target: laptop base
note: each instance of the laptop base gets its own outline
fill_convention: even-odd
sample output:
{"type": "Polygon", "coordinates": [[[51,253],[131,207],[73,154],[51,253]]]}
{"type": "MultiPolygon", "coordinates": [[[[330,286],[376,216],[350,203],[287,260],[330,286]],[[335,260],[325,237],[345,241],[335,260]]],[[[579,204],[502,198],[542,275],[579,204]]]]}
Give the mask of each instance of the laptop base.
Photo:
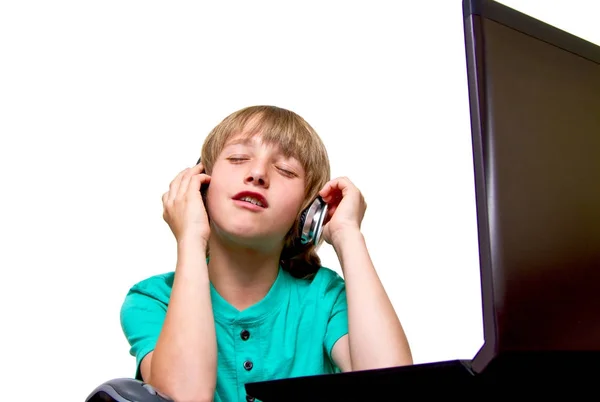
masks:
{"type": "Polygon", "coordinates": [[[554,396],[559,392],[566,392],[571,396],[597,390],[597,380],[600,376],[600,352],[509,352],[500,354],[488,364],[481,373],[475,373],[471,368],[471,360],[456,360],[401,367],[326,375],[302,377],[245,384],[247,394],[264,402],[277,401],[386,401],[401,400],[411,395],[422,397],[460,398],[470,400],[483,400],[490,396],[510,396],[515,395],[554,396]]]}

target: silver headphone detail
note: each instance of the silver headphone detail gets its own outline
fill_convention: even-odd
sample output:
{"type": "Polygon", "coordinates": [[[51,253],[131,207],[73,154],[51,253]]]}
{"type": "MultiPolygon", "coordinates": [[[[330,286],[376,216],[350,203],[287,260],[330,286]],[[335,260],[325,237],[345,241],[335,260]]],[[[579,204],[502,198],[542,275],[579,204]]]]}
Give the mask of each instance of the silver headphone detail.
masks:
{"type": "Polygon", "coordinates": [[[306,212],[305,216],[301,219],[301,224],[300,241],[303,246],[310,243],[317,245],[321,238],[325,219],[327,215],[328,205],[321,197],[317,197],[313,202],[306,212]]]}

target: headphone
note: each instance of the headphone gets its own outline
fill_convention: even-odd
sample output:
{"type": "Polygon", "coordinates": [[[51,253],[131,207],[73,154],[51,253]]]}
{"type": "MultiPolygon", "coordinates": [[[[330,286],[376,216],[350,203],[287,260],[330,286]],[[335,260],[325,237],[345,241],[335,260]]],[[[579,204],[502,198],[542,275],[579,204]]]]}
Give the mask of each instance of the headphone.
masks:
{"type": "MultiPolygon", "coordinates": [[[[300,237],[295,242],[295,243],[299,242],[301,246],[307,246],[311,244],[316,245],[320,242],[324,225],[324,222],[327,215],[328,205],[320,196],[317,196],[309,206],[301,212],[299,223],[299,228],[300,237]]],[[[200,191],[202,192],[203,197],[205,197],[205,192],[208,185],[203,185],[200,191]]],[[[201,162],[201,158],[199,158],[196,165],[201,162]]]]}

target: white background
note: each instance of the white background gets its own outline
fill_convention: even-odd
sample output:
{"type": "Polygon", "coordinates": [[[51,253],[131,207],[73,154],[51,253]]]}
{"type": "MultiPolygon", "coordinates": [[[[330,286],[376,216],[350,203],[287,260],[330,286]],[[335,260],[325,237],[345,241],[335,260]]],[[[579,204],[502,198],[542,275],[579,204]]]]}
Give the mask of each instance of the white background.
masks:
{"type": "MultiPolygon", "coordinates": [[[[175,242],[162,217],[161,195],[177,172],[196,161],[206,133],[229,113],[252,104],[273,104],[294,110],[314,125],[328,147],[334,176],[346,175],[362,189],[369,206],[363,227],[372,257],[409,338],[416,363],[473,357],[483,343],[470,132],[461,1],[407,1],[213,2],[120,1],[3,1],[0,11],[0,159],[2,220],[0,249],[2,327],[0,331],[2,399],[82,401],[97,385],[111,378],[134,376],[134,363],[119,324],[119,309],[129,287],[145,277],[175,269],[175,242]]],[[[593,42],[600,43],[596,1],[505,0],[507,4],[593,42]]],[[[340,270],[331,246],[320,249],[324,265],[340,270]]]]}

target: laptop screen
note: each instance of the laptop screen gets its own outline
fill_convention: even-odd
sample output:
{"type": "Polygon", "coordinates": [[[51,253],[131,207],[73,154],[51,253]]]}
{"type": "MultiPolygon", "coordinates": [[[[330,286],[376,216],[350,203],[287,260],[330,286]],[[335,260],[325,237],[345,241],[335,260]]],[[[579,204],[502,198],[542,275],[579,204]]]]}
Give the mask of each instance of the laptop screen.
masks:
{"type": "Polygon", "coordinates": [[[485,311],[486,338],[493,335],[496,351],[600,350],[600,49],[575,37],[522,15],[512,25],[510,12],[495,17],[493,11],[473,16],[467,22],[467,52],[473,55],[469,67],[472,109],[475,164],[478,186],[477,190],[480,239],[487,249],[482,251],[482,271],[485,311]],[[565,44],[585,45],[585,57],[576,53],[576,48],[566,48],[565,44]]]}

